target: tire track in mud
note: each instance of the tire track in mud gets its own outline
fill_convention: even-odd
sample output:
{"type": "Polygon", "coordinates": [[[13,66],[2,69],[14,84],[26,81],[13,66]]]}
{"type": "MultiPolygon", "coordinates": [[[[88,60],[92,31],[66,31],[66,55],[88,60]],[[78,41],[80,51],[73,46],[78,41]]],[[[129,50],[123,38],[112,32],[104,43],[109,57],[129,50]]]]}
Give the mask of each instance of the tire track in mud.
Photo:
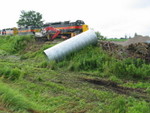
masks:
{"type": "Polygon", "coordinates": [[[119,94],[128,95],[126,96],[131,96],[138,99],[143,99],[148,102],[150,102],[150,95],[148,95],[148,93],[143,90],[145,89],[136,88],[132,88],[120,86],[118,83],[108,80],[99,79],[95,78],[97,79],[93,78],[81,78],[80,76],[80,80],[82,81],[91,83],[97,85],[104,86],[104,87],[113,91],[119,94]]]}

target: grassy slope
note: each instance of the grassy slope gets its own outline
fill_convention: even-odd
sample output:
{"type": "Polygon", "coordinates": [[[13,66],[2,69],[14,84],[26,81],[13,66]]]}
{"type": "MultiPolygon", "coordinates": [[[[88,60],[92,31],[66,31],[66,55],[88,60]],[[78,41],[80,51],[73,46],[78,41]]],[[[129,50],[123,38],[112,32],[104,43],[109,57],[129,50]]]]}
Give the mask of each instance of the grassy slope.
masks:
{"type": "MultiPolygon", "coordinates": [[[[134,76],[128,78],[117,75],[118,73],[106,68],[107,64],[114,61],[108,55],[97,47],[89,47],[84,50],[74,54],[69,57],[65,60],[59,63],[53,62],[47,62],[47,61],[43,53],[44,49],[54,45],[50,43],[42,44],[44,43],[35,43],[34,40],[28,40],[30,39],[23,40],[24,45],[21,44],[22,40],[18,42],[18,38],[14,37],[16,39],[0,39],[0,43],[4,43],[0,47],[0,75],[1,79],[0,86],[0,111],[5,112],[9,112],[22,113],[31,112],[35,113],[40,112],[40,113],[49,112],[49,113],[53,112],[62,113],[71,112],[82,113],[86,112],[91,113],[145,113],[150,110],[149,85],[150,85],[149,80],[144,80],[141,76],[137,79],[134,78],[134,76]],[[26,45],[30,45],[27,48],[26,45]],[[23,49],[19,49],[20,46],[23,49]],[[89,53],[86,51],[90,51],[89,53]]],[[[144,76],[149,76],[145,74],[144,76]]]]}

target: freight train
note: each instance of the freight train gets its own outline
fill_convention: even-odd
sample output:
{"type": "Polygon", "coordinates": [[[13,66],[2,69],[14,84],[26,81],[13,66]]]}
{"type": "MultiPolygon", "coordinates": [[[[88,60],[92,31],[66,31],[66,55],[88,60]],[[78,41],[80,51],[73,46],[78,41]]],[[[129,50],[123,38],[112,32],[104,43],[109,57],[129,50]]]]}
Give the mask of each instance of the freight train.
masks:
{"type": "Polygon", "coordinates": [[[34,32],[40,32],[40,28],[38,28],[31,26],[27,26],[29,27],[15,28],[17,27],[12,28],[8,28],[0,30],[0,35],[31,35],[36,33],[34,32]]]}
{"type": "Polygon", "coordinates": [[[53,39],[57,37],[60,37],[67,38],[65,37],[69,38],[76,35],[88,30],[88,25],[85,24],[84,21],[80,20],[78,20],[74,22],[67,21],[61,22],[52,22],[44,24],[43,25],[42,27],[29,26],[21,28],[9,28],[0,30],[0,35],[35,35],[37,37],[46,37],[48,40],[53,39]]]}

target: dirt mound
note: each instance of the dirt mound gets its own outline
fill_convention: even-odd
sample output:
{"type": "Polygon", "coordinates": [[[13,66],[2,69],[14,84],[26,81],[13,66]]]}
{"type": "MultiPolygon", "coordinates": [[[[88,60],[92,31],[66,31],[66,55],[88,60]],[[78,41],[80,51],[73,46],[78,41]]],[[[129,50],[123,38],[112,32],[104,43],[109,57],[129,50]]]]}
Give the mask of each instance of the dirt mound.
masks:
{"type": "Polygon", "coordinates": [[[109,54],[114,56],[119,59],[128,58],[128,57],[135,58],[140,58],[146,60],[148,62],[150,62],[150,43],[138,42],[140,43],[131,43],[131,44],[127,46],[123,46],[119,44],[113,43],[115,42],[103,41],[99,41],[99,46],[103,48],[102,49],[108,52],[109,54]]]}
{"type": "Polygon", "coordinates": [[[126,41],[122,42],[106,41],[99,41],[99,43],[98,43],[100,47],[101,47],[105,50],[111,55],[115,56],[117,58],[121,59],[130,57],[135,58],[140,58],[146,60],[148,62],[150,62],[150,37],[148,36],[144,36],[138,35],[134,37],[130,39],[129,39],[126,41]]]}
{"type": "Polygon", "coordinates": [[[137,43],[150,41],[150,37],[148,36],[144,36],[138,35],[132,38],[127,40],[128,41],[120,42],[114,42],[112,43],[118,44],[124,46],[130,46],[128,45],[137,43]]]}

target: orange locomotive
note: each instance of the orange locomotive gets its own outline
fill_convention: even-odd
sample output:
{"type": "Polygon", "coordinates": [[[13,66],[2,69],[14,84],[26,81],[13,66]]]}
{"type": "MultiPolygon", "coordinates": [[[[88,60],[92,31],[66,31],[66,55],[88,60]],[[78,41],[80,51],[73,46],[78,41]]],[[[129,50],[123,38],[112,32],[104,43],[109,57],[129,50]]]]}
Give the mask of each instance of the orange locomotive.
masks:
{"type": "MultiPolygon", "coordinates": [[[[65,38],[63,39],[69,38],[76,35],[88,30],[88,25],[87,25],[81,20],[77,20],[76,22],[64,21],[66,22],[61,22],[47,23],[43,25],[43,30],[41,32],[40,37],[47,37],[48,40],[53,40],[57,37],[65,38]]],[[[38,37],[38,32],[36,36],[38,37]]]]}

